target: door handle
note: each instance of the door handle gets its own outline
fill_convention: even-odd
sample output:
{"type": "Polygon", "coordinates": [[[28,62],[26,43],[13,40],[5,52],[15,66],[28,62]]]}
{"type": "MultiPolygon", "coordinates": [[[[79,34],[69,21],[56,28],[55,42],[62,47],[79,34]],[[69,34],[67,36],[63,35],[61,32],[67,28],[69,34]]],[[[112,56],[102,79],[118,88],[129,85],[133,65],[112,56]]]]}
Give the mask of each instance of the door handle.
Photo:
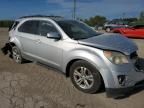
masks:
{"type": "Polygon", "coordinates": [[[39,44],[40,42],[41,44],[41,40],[39,39],[35,40],[35,42],[39,44]]]}

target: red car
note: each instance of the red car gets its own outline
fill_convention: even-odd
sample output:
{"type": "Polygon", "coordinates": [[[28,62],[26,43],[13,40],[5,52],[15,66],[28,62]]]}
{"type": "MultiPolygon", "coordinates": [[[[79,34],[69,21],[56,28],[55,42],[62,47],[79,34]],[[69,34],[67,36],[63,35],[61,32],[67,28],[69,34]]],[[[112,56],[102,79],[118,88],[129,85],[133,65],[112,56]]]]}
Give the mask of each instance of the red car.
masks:
{"type": "Polygon", "coordinates": [[[114,33],[119,33],[127,37],[132,38],[144,38],[144,25],[135,25],[137,26],[123,28],[116,28],[111,31],[114,33]]]}

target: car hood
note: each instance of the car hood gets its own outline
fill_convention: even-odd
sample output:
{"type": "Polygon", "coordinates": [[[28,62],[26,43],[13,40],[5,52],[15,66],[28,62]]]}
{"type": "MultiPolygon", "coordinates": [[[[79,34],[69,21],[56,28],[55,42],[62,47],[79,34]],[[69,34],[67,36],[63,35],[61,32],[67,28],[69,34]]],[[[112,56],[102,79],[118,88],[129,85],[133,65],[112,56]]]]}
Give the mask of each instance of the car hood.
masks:
{"type": "Polygon", "coordinates": [[[107,33],[103,34],[100,35],[96,36],[95,36],[91,38],[80,40],[78,40],[78,43],[84,45],[94,47],[101,49],[108,50],[112,50],[121,52],[127,55],[131,55],[130,54],[138,49],[135,43],[129,39],[119,34],[107,33]]]}

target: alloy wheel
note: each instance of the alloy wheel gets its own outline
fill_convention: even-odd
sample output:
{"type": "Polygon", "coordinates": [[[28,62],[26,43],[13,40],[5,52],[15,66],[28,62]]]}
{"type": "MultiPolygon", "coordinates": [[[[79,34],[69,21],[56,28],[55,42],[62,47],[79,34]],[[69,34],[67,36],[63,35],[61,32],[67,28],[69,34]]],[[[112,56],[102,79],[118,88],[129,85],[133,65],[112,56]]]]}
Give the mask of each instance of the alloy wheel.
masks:
{"type": "Polygon", "coordinates": [[[92,87],[94,83],[94,79],[93,75],[90,70],[85,67],[77,67],[74,71],[73,76],[76,83],[79,87],[84,89],[88,89],[92,87]]]}
{"type": "Polygon", "coordinates": [[[13,59],[14,59],[16,63],[20,63],[21,61],[21,56],[19,52],[16,48],[13,48],[13,52],[12,50],[13,55],[13,59]]]}

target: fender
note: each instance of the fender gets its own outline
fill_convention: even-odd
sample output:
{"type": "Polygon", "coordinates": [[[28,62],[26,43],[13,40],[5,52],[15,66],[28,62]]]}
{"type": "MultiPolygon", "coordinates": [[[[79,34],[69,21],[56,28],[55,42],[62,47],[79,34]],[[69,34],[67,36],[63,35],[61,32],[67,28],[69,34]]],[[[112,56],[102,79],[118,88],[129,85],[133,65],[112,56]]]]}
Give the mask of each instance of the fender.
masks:
{"type": "MultiPolygon", "coordinates": [[[[111,79],[111,82],[108,82],[109,79],[107,78],[111,78],[112,75],[112,74],[109,69],[107,65],[106,65],[104,60],[96,53],[92,51],[88,51],[83,49],[81,50],[71,51],[71,53],[69,53],[69,56],[64,55],[65,58],[63,59],[66,61],[63,61],[63,72],[67,74],[66,71],[67,66],[71,61],[76,60],[84,60],[88,62],[95,67],[97,68],[95,69],[98,69],[104,81],[105,85],[105,87],[109,87],[110,84],[114,84],[114,81],[111,79]]],[[[99,54],[103,54],[103,52],[101,50],[97,49],[95,50],[99,51],[99,54]]]]}
{"type": "Polygon", "coordinates": [[[19,40],[15,37],[11,37],[9,41],[10,43],[14,43],[20,50],[22,50],[22,46],[19,40]]]}
{"type": "Polygon", "coordinates": [[[95,65],[97,69],[101,69],[99,68],[103,65],[100,64],[104,64],[101,62],[103,61],[99,55],[95,54],[94,53],[89,51],[89,52],[85,50],[74,50],[76,51],[71,51],[69,55],[67,57],[65,54],[64,58],[65,56],[64,60],[66,61],[63,61],[64,66],[63,64],[64,70],[65,72],[66,68],[66,67],[69,62],[76,59],[84,60],[92,64],[95,64],[96,61],[98,61],[100,62],[96,64],[98,65],[95,65]]]}

